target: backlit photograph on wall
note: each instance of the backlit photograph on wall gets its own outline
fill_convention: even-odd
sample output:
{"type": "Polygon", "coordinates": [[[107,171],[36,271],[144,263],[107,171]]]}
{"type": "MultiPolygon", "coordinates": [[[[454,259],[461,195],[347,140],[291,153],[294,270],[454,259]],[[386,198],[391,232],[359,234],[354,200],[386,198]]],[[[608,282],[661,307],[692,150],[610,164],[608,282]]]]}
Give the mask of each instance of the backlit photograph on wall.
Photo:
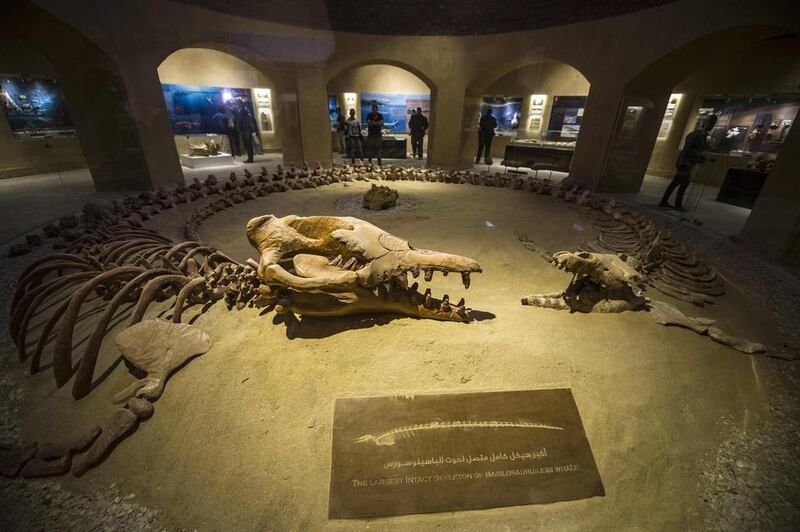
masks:
{"type": "Polygon", "coordinates": [[[522,110],[523,97],[484,96],[481,103],[480,114],[482,116],[486,113],[487,109],[491,108],[498,125],[495,132],[500,135],[508,135],[515,134],[519,127],[520,118],[522,110]]]}
{"type": "Polygon", "coordinates": [[[401,134],[408,133],[407,125],[413,108],[423,107],[423,112],[427,117],[430,107],[430,96],[426,94],[409,94],[364,92],[360,94],[360,107],[362,124],[366,127],[367,116],[371,111],[372,103],[378,104],[378,109],[384,118],[384,131],[394,134],[401,134]]]}
{"type": "Polygon", "coordinates": [[[171,126],[174,134],[181,135],[220,133],[218,124],[214,119],[214,115],[227,112],[234,99],[241,99],[252,115],[254,116],[251,93],[251,89],[243,88],[210,87],[206,86],[169,84],[162,84],[162,88],[171,126]]]}
{"type": "Polygon", "coordinates": [[[68,112],[64,96],[56,79],[30,79],[16,76],[1,76],[0,81],[0,102],[14,137],[21,139],[50,136],[74,136],[76,131],[68,112]]]}
{"type": "Polygon", "coordinates": [[[582,119],[587,99],[587,96],[554,96],[548,130],[548,140],[571,140],[576,139],[579,133],[582,119]]]}
{"type": "Polygon", "coordinates": [[[260,130],[264,132],[270,133],[274,131],[274,126],[271,105],[271,90],[267,88],[254,88],[253,92],[255,99],[255,103],[257,107],[257,115],[260,130]]]}

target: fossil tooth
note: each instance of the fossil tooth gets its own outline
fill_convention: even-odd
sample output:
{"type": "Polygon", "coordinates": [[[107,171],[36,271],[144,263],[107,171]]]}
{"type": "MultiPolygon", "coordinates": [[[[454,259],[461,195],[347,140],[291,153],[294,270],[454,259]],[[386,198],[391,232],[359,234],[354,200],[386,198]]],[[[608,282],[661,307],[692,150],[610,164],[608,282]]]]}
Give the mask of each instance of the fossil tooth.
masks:
{"type": "Polygon", "coordinates": [[[445,277],[447,277],[449,273],[449,270],[442,270],[442,275],[445,277]]]}
{"type": "Polygon", "coordinates": [[[432,309],[433,305],[430,289],[425,290],[425,297],[424,304],[425,308],[430,309],[432,309]]]}
{"type": "Polygon", "coordinates": [[[417,282],[415,282],[411,285],[410,289],[413,291],[417,291],[417,289],[419,285],[417,282]]]}
{"type": "Polygon", "coordinates": [[[462,280],[464,287],[468,289],[470,285],[471,280],[470,279],[470,273],[466,272],[462,274],[462,280]]]}
{"type": "Polygon", "coordinates": [[[462,297],[456,305],[458,307],[463,307],[465,304],[465,299],[462,297]]]}
{"type": "Polygon", "coordinates": [[[417,270],[416,268],[411,271],[413,278],[418,278],[420,273],[418,269],[417,270]]]}
{"type": "Polygon", "coordinates": [[[335,266],[339,266],[340,265],[342,260],[342,256],[340,255],[338,255],[330,261],[330,264],[335,266]]]}
{"type": "Polygon", "coordinates": [[[352,269],[353,266],[357,263],[357,259],[355,257],[352,257],[344,264],[343,268],[348,269],[352,269]]]}
{"type": "Polygon", "coordinates": [[[430,282],[432,280],[433,276],[433,271],[432,269],[428,269],[426,270],[425,271],[424,278],[426,282],[430,282]]]}
{"type": "Polygon", "coordinates": [[[442,299],[442,302],[445,303],[449,303],[449,295],[445,294],[442,299]]]}

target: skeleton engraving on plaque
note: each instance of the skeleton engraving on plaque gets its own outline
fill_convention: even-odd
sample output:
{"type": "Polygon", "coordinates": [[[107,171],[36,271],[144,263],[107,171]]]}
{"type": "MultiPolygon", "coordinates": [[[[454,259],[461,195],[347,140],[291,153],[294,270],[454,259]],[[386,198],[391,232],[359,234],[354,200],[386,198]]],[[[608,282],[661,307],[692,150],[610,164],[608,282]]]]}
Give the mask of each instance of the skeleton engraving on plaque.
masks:
{"type": "Polygon", "coordinates": [[[529,429],[564,430],[563,427],[548,424],[536,423],[525,421],[494,421],[439,421],[395,428],[377,435],[367,434],[354,440],[354,443],[363,443],[370,442],[377,446],[393,446],[400,440],[414,437],[423,432],[458,429],[529,429]]]}

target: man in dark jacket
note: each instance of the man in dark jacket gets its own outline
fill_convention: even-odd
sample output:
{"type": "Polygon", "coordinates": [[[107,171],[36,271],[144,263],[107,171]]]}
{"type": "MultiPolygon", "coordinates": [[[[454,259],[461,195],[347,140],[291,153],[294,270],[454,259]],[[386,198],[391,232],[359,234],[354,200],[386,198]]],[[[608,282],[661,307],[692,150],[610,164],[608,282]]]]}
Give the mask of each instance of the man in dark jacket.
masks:
{"type": "Polygon", "coordinates": [[[710,115],[704,127],[699,127],[687,135],[682,149],[676,161],[676,174],[664,193],[659,204],[660,207],[671,207],[668,201],[674,190],[678,188],[674,209],[682,211],[686,210],[682,205],[683,197],[691,179],[691,170],[696,164],[704,162],[706,158],[703,152],[706,146],[708,132],[713,129],[717,121],[717,115],[710,115]]]}
{"type": "Polygon", "coordinates": [[[233,108],[233,116],[236,131],[240,134],[243,143],[246,150],[247,156],[246,163],[252,163],[254,154],[253,137],[253,133],[257,131],[257,127],[254,118],[241,98],[236,98],[233,108]]]}
{"type": "Polygon", "coordinates": [[[367,122],[368,130],[367,139],[368,159],[371,164],[373,155],[376,156],[378,166],[382,165],[382,131],[384,124],[384,117],[378,110],[378,105],[373,103],[371,107],[371,111],[367,116],[367,122]]]}
{"type": "Polygon", "coordinates": [[[412,156],[421,159],[423,158],[423,141],[425,133],[429,126],[428,120],[422,113],[422,108],[419,106],[409,120],[409,126],[412,148],[412,156]]]}
{"type": "Polygon", "coordinates": [[[478,150],[476,155],[475,164],[479,164],[483,152],[484,162],[488,165],[492,165],[491,152],[491,147],[493,138],[495,134],[495,129],[497,126],[497,121],[493,116],[491,106],[479,121],[478,136],[478,150]]]}

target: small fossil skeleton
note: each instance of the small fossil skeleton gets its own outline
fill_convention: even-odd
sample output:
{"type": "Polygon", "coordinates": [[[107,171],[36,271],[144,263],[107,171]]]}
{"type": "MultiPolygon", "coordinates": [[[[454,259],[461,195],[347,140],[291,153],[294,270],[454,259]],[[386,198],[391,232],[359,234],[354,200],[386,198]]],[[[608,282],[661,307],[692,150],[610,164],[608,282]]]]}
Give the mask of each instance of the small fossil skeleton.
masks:
{"type": "Polygon", "coordinates": [[[556,294],[528,296],[522,299],[522,304],[547,308],[584,312],[606,312],[611,313],[643,309],[647,302],[642,292],[643,276],[628,262],[629,258],[623,255],[560,251],[546,258],[557,268],[573,274],[573,278],[565,291],[556,294]]]}
{"type": "Polygon", "coordinates": [[[624,255],[586,253],[561,251],[545,257],[557,268],[573,274],[572,279],[564,293],[533,295],[522,298],[522,304],[547,308],[583,312],[607,312],[646,311],[658,324],[679,326],[709,337],[715,341],[748,354],[763,353],[768,350],[764,345],[727,334],[714,325],[714,320],[688,317],[671,304],[647,299],[641,288],[644,284],[645,276],[637,271],[638,262],[624,255]]]}
{"type": "Polygon", "coordinates": [[[563,427],[547,424],[524,421],[476,421],[467,420],[463,421],[438,421],[395,428],[377,435],[367,434],[355,439],[353,443],[371,443],[377,446],[393,446],[400,440],[411,438],[425,432],[432,431],[460,429],[522,429],[565,430],[563,427]]]}

